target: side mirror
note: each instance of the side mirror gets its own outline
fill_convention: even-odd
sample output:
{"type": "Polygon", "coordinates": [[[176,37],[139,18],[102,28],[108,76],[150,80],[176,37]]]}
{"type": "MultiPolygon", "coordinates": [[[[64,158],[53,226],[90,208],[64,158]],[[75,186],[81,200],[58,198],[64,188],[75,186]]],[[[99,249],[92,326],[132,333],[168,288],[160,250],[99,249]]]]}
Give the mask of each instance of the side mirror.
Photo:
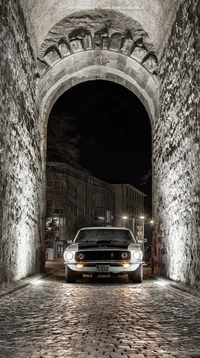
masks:
{"type": "Polygon", "coordinates": [[[73,241],[71,240],[67,240],[67,244],[70,245],[71,245],[73,241]]]}

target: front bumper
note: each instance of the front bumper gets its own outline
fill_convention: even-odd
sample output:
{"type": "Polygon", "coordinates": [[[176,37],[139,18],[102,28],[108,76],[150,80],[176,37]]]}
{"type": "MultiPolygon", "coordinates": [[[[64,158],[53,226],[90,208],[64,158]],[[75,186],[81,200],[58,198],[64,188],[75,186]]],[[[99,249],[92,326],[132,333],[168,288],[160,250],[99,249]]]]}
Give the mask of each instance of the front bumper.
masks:
{"type": "Polygon", "coordinates": [[[109,273],[117,274],[121,274],[131,272],[136,270],[142,263],[142,261],[132,263],[128,263],[131,264],[127,267],[122,266],[126,263],[97,262],[87,263],[81,263],[84,266],[80,267],[77,267],[80,263],[69,263],[65,262],[65,268],[69,267],[71,270],[80,273],[93,274],[91,273],[106,274],[111,274],[109,273]]]}

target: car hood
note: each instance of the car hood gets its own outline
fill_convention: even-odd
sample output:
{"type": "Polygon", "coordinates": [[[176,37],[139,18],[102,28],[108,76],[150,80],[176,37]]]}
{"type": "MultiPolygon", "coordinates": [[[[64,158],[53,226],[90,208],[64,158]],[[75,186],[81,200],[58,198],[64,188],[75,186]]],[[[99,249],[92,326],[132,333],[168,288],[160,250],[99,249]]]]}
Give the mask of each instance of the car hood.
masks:
{"type": "Polygon", "coordinates": [[[75,251],[92,249],[96,250],[101,249],[119,249],[136,250],[140,250],[140,246],[138,244],[132,243],[131,244],[123,241],[117,241],[107,240],[109,241],[104,240],[100,240],[95,242],[90,242],[76,243],[68,246],[66,250],[75,251]]]}

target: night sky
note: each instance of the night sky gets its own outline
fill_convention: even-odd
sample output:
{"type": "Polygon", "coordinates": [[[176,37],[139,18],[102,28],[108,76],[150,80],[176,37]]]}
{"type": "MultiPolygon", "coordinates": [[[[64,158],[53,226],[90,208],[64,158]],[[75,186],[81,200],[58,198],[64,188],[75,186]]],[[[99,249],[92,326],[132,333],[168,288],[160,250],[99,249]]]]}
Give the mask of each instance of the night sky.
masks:
{"type": "Polygon", "coordinates": [[[80,150],[80,163],[95,176],[111,183],[129,183],[148,195],[146,202],[146,209],[150,214],[151,206],[151,177],[145,185],[141,178],[148,173],[151,168],[151,128],[150,121],[144,107],[140,101],[133,93],[122,86],[108,81],[96,80],[98,81],[88,81],[73,87],[62,95],[55,104],[52,110],[52,114],[67,113],[73,118],[77,133],[81,133],[81,139],[79,144],[80,150]]]}

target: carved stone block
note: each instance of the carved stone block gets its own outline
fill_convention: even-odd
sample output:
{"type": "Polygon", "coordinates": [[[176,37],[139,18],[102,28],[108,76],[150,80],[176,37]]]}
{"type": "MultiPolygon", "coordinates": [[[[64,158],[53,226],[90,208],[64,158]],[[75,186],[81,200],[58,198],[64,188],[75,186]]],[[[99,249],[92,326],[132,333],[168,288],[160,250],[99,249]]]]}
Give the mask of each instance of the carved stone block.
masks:
{"type": "Polygon", "coordinates": [[[158,66],[157,67],[157,62],[155,58],[153,56],[149,56],[144,62],[143,65],[148,69],[151,71],[154,71],[158,66]]]}
{"type": "Polygon", "coordinates": [[[58,52],[55,48],[52,48],[52,49],[48,51],[44,57],[45,62],[51,67],[54,64],[59,61],[60,61],[60,57],[61,58],[58,52]]]}
{"type": "Polygon", "coordinates": [[[133,40],[130,38],[124,38],[122,41],[120,52],[126,55],[130,55],[132,48],[134,44],[133,40]]]}
{"type": "Polygon", "coordinates": [[[100,34],[101,33],[95,33],[94,36],[94,45],[95,49],[101,49],[102,47],[102,38],[100,34]]]}
{"type": "Polygon", "coordinates": [[[93,48],[92,42],[92,38],[90,34],[86,34],[84,38],[83,39],[83,46],[85,50],[89,50],[93,48]]]}
{"type": "Polygon", "coordinates": [[[131,57],[136,59],[137,60],[141,63],[143,60],[143,59],[147,54],[148,53],[144,48],[136,46],[133,50],[131,54],[131,57]]]}
{"type": "Polygon", "coordinates": [[[78,52],[83,51],[82,41],[79,39],[71,39],[70,41],[70,45],[73,52],[74,53],[78,52]]]}
{"type": "Polygon", "coordinates": [[[110,41],[109,49],[113,51],[119,52],[121,47],[122,39],[122,34],[120,33],[115,33],[111,36],[110,41]]]}
{"type": "Polygon", "coordinates": [[[69,47],[69,45],[65,42],[60,42],[59,46],[58,47],[62,56],[65,57],[70,55],[71,53],[69,47]]]}

